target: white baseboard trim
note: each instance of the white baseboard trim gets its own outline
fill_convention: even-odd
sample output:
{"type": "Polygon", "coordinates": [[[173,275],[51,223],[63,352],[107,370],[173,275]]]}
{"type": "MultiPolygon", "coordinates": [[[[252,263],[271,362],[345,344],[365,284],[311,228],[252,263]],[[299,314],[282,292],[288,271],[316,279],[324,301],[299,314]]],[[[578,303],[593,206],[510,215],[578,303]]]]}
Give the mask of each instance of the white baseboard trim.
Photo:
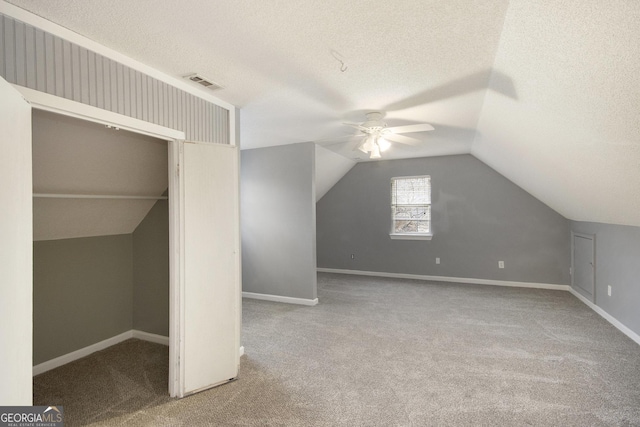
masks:
{"type": "Polygon", "coordinates": [[[244,346],[240,346],[239,351],[239,355],[240,357],[244,355],[245,353],[245,351],[244,346]]]}
{"type": "Polygon", "coordinates": [[[574,289],[570,288],[569,292],[602,317],[623,333],[635,342],[640,345],[640,336],[627,327],[600,307],[590,301],[574,289]]]}
{"type": "Polygon", "coordinates": [[[169,338],[162,336],[138,330],[131,330],[91,345],[83,348],[39,364],[33,367],[33,376],[35,376],[87,356],[93,353],[107,348],[120,343],[128,339],[135,338],[160,344],[169,345],[169,338]]]}
{"type": "Polygon", "coordinates": [[[367,276],[399,278],[451,282],[514,287],[560,290],[569,292],[601,316],[619,330],[635,342],[640,345],[640,336],[602,309],[577,292],[570,285],[563,285],[523,282],[505,281],[482,279],[456,278],[454,277],[418,275],[397,273],[376,272],[323,268],[317,268],[318,272],[359,275],[367,276]]]}
{"type": "Polygon", "coordinates": [[[132,338],[134,338],[155,343],[164,345],[169,346],[169,337],[137,330],[132,330],[132,338]]]}
{"type": "Polygon", "coordinates": [[[246,298],[262,300],[285,303],[302,305],[309,306],[314,306],[318,304],[318,298],[312,299],[295,298],[291,297],[281,296],[268,294],[264,294],[248,292],[242,292],[242,297],[246,298]]]}
{"type": "Polygon", "coordinates": [[[122,342],[133,337],[133,331],[131,330],[91,345],[83,348],[39,364],[33,367],[33,376],[35,376],[61,366],[89,355],[97,351],[99,351],[122,342]]]}
{"type": "Polygon", "coordinates": [[[357,275],[383,277],[421,280],[447,282],[501,286],[511,287],[530,288],[568,291],[572,288],[568,285],[564,285],[539,283],[526,282],[508,281],[486,279],[460,278],[458,277],[438,276],[420,275],[397,273],[375,272],[341,269],[319,268],[316,270],[320,272],[357,275]]]}

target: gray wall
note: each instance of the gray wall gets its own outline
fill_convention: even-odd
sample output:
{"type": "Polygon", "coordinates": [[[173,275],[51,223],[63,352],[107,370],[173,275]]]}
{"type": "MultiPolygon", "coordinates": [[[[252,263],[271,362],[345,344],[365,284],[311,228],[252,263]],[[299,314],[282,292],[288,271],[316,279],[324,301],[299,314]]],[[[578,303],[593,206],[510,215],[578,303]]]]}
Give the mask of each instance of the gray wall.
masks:
{"type": "Polygon", "coordinates": [[[160,125],[185,132],[187,140],[223,143],[229,143],[229,115],[227,110],[103,56],[63,39],[7,16],[0,14],[0,76],[11,83],[160,125]]]}
{"type": "Polygon", "coordinates": [[[149,212],[133,233],[133,328],[139,330],[163,336],[169,336],[169,216],[167,200],[159,200],[149,212]]]}
{"type": "Polygon", "coordinates": [[[306,299],[316,299],[316,255],[315,180],[314,165],[315,147],[313,142],[241,151],[241,215],[243,291],[306,299]]]}
{"type": "Polygon", "coordinates": [[[317,203],[317,239],[318,267],[367,271],[558,284],[570,284],[569,268],[570,264],[569,225],[566,219],[471,155],[459,155],[414,159],[359,163],[317,203]],[[389,236],[390,224],[390,180],[393,176],[430,175],[432,179],[432,217],[434,237],[431,241],[390,240],[389,236]],[[505,261],[505,269],[498,269],[498,260],[505,261]],[[435,257],[440,257],[441,265],[435,263],[435,257]]]}
{"type": "Polygon", "coordinates": [[[38,364],[134,329],[165,336],[169,335],[169,243],[168,200],[159,200],[132,234],[34,242],[34,355],[33,364],[38,364]]]}
{"type": "Polygon", "coordinates": [[[132,299],[133,273],[132,234],[34,242],[34,300],[33,363],[38,364],[101,341],[132,329],[132,299]]]}
{"type": "Polygon", "coordinates": [[[640,335],[640,227],[614,225],[598,223],[570,221],[571,231],[595,235],[595,257],[596,261],[595,294],[595,303],[600,307],[634,332],[640,335]],[[612,294],[610,298],[607,294],[608,285],[612,286],[612,294]]]}

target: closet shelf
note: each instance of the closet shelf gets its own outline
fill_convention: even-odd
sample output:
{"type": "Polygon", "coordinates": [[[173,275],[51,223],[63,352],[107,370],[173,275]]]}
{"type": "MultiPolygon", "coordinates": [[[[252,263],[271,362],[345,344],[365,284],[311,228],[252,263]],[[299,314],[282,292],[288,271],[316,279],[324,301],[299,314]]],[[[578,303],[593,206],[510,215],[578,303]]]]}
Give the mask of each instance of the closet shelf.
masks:
{"type": "Polygon", "coordinates": [[[169,196],[150,196],[128,195],[107,195],[85,194],[64,194],[42,193],[33,193],[33,198],[49,198],[72,199],[117,199],[150,200],[167,200],[169,196]]]}

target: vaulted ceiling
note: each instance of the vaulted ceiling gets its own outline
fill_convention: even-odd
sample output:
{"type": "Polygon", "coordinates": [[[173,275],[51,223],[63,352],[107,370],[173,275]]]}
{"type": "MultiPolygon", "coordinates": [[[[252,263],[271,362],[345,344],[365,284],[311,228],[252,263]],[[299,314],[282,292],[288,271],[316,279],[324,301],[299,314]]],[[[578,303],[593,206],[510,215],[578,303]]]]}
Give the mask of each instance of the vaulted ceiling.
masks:
{"type": "Polygon", "coordinates": [[[385,121],[391,126],[425,122],[435,125],[432,132],[409,135],[425,141],[418,147],[395,145],[382,158],[401,158],[466,153],[474,155],[569,219],[640,226],[640,24],[640,2],[629,0],[602,1],[598,0],[399,0],[395,1],[335,0],[214,1],[200,0],[181,2],[150,0],[96,2],[83,0],[59,0],[53,3],[34,0],[10,0],[10,2],[176,77],[198,72],[225,87],[214,94],[241,108],[241,144],[244,149],[314,140],[342,156],[358,160],[364,154],[332,141],[352,131],[340,123],[364,121],[365,111],[385,110],[385,121]]]}

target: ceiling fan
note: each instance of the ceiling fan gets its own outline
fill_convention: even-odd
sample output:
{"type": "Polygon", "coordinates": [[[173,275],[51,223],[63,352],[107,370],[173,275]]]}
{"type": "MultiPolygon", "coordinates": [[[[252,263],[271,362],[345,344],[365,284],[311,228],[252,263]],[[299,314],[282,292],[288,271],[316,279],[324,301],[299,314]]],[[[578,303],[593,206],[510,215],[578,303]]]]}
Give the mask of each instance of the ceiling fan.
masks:
{"type": "Polygon", "coordinates": [[[356,148],[365,153],[370,153],[370,159],[377,159],[381,158],[381,153],[388,149],[391,145],[391,141],[404,144],[415,145],[422,142],[417,139],[400,134],[434,130],[433,126],[425,123],[420,124],[390,127],[383,121],[384,113],[376,111],[366,113],[366,121],[360,124],[348,123],[343,123],[359,130],[360,134],[354,136],[362,136],[363,140],[356,148]]]}

